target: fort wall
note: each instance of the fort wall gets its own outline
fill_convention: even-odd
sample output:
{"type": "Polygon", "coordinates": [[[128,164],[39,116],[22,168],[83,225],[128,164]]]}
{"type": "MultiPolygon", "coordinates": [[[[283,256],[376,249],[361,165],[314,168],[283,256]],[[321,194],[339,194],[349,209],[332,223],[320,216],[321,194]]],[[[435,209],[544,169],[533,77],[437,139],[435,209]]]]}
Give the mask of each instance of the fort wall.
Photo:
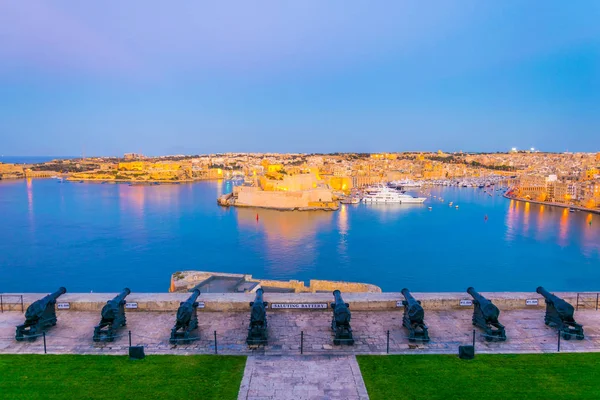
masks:
{"type": "MultiPolygon", "coordinates": [[[[350,304],[351,311],[386,311],[402,309],[401,301],[405,298],[398,292],[389,292],[385,293],[343,293],[343,299],[350,304]]],[[[127,312],[149,311],[154,312],[176,312],[180,302],[189,298],[189,293],[132,293],[126,299],[128,303],[135,303],[136,308],[128,308],[127,312]]],[[[250,303],[256,296],[252,293],[204,293],[197,299],[204,304],[198,312],[248,312],[250,303]]],[[[543,297],[535,292],[481,292],[501,310],[540,309],[546,306],[543,297]]],[[[471,297],[466,293],[416,293],[412,295],[420,301],[426,311],[447,311],[472,309],[471,297]]],[[[69,308],[60,312],[77,311],[100,311],[104,305],[119,293],[67,293],[59,297],[58,303],[68,303],[69,308]]],[[[264,293],[264,299],[271,304],[328,304],[334,300],[331,293],[264,293]]],[[[34,302],[48,293],[23,293],[24,309],[34,302]]],[[[556,292],[555,294],[575,306],[577,302],[577,292],[556,292]]],[[[4,310],[20,310],[20,303],[16,304],[14,296],[8,301],[6,297],[3,306],[4,310]]],[[[587,308],[593,308],[596,294],[590,295],[587,308]]],[[[313,312],[331,312],[329,308],[309,310],[313,312]]],[[[282,312],[277,308],[273,309],[267,308],[273,312],[282,312]]],[[[3,296],[12,296],[15,294],[3,294],[3,296]]],[[[297,311],[307,311],[305,308],[297,311]]],[[[580,309],[582,303],[580,298],[580,309]]]]}

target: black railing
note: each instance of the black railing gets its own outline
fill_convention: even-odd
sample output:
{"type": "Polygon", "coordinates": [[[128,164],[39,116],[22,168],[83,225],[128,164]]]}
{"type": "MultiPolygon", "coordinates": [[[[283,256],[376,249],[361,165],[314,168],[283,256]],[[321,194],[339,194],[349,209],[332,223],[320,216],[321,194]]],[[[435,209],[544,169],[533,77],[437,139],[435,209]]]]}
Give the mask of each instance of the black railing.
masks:
{"type": "Polygon", "coordinates": [[[588,292],[584,293],[577,293],[576,302],[576,310],[579,310],[579,308],[588,309],[594,309],[598,311],[600,303],[600,293],[595,293],[588,292]]]}
{"type": "Polygon", "coordinates": [[[7,307],[7,311],[12,311],[15,305],[20,305],[21,310],[23,313],[24,309],[23,295],[0,294],[0,312],[4,312],[5,307],[7,307]],[[12,300],[16,299],[16,301],[7,301],[7,299],[9,300],[14,299],[12,300]]]}

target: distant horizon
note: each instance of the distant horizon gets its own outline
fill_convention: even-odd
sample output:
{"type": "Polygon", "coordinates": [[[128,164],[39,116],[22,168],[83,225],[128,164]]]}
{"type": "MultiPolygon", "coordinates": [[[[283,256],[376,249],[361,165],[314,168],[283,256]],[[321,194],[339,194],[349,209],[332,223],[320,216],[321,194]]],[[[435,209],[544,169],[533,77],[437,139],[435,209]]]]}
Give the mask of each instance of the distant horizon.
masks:
{"type": "MultiPolygon", "coordinates": [[[[235,154],[279,154],[283,155],[288,154],[319,155],[352,154],[382,154],[386,153],[393,154],[416,153],[436,153],[440,151],[445,154],[456,154],[460,153],[467,154],[504,154],[511,153],[511,150],[485,151],[467,151],[463,150],[455,151],[448,151],[441,149],[432,151],[430,150],[414,150],[392,151],[345,151],[323,152],[287,152],[265,151],[231,151],[203,153],[153,154],[140,154],[147,158],[172,157],[182,156],[187,157],[212,155],[235,154]]],[[[64,159],[95,158],[124,158],[124,155],[131,152],[126,152],[119,155],[44,155],[0,155],[0,161],[4,158],[41,158],[64,159]]],[[[594,151],[550,151],[523,149],[517,149],[517,153],[557,154],[595,154],[600,153],[600,150],[594,151]]]]}

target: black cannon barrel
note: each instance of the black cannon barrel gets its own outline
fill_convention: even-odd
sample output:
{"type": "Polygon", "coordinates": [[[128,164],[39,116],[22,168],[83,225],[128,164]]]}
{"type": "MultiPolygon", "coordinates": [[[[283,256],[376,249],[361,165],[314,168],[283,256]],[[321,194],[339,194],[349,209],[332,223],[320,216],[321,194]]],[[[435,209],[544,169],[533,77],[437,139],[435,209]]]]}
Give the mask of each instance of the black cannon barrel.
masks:
{"type": "Polygon", "coordinates": [[[476,299],[477,297],[482,296],[472,287],[470,287],[466,289],[467,293],[471,295],[472,297],[476,299]]]}
{"type": "Polygon", "coordinates": [[[259,288],[256,292],[256,294],[254,302],[257,303],[262,303],[263,301],[263,296],[264,290],[261,288],[259,288]]]}
{"type": "Polygon", "coordinates": [[[471,295],[474,299],[475,300],[479,302],[482,307],[486,306],[488,304],[492,304],[492,302],[476,291],[472,286],[467,289],[467,293],[471,295]]]}
{"type": "Polygon", "coordinates": [[[536,290],[537,293],[542,295],[544,298],[549,299],[553,299],[557,297],[555,296],[549,292],[544,288],[541,286],[539,286],[536,290]]]}
{"type": "Polygon", "coordinates": [[[336,290],[333,291],[333,294],[335,301],[336,304],[343,304],[344,302],[341,295],[341,291],[336,289],[336,290]]]}
{"type": "Polygon", "coordinates": [[[499,309],[489,300],[476,291],[473,287],[468,287],[467,291],[479,305],[486,319],[490,319],[490,318],[494,320],[498,318],[500,313],[499,309]]]}
{"type": "Polygon", "coordinates": [[[42,298],[34,302],[28,307],[26,311],[25,316],[27,320],[33,320],[39,318],[41,318],[45,311],[48,306],[55,303],[58,297],[67,292],[65,287],[60,287],[56,292],[49,294],[42,298]]]}
{"type": "Polygon", "coordinates": [[[574,313],[574,307],[569,303],[563,299],[549,292],[540,286],[535,291],[540,294],[545,298],[547,302],[551,302],[555,308],[561,316],[561,318],[572,318],[574,313]]]}
{"type": "Polygon", "coordinates": [[[185,303],[192,304],[196,301],[200,294],[201,294],[199,289],[194,289],[192,292],[191,296],[187,299],[185,303]]]}
{"type": "Polygon", "coordinates": [[[407,305],[407,309],[410,320],[414,322],[417,321],[422,321],[424,317],[424,312],[423,308],[417,300],[415,299],[407,288],[400,290],[406,300],[407,305]]]}
{"type": "Polygon", "coordinates": [[[65,294],[67,291],[65,287],[60,287],[56,292],[52,293],[47,296],[48,297],[53,300],[55,300],[63,294],[65,294]]]}
{"type": "Polygon", "coordinates": [[[200,289],[194,289],[191,295],[185,302],[181,302],[177,312],[176,318],[179,323],[187,323],[194,317],[194,313],[195,309],[194,305],[197,299],[200,294],[200,289]]]}
{"type": "Polygon", "coordinates": [[[120,302],[124,301],[127,296],[131,293],[131,290],[128,288],[124,288],[120,294],[115,297],[112,301],[120,302]]]}
{"type": "Polygon", "coordinates": [[[416,301],[410,292],[409,289],[405,288],[404,287],[401,291],[401,292],[406,299],[409,303],[412,302],[416,302],[416,301]]]}

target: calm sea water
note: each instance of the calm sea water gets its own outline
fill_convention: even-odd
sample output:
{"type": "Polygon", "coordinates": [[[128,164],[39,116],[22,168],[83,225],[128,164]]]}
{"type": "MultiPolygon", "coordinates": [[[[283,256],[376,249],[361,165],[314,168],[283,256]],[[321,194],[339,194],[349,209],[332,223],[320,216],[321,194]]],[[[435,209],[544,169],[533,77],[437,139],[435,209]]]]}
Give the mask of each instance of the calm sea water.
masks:
{"type": "Polygon", "coordinates": [[[398,291],[404,287],[417,291],[463,291],[470,285],[482,291],[534,291],[539,284],[551,290],[600,290],[600,215],[509,201],[495,193],[492,198],[479,189],[440,188],[429,191],[444,198],[444,204],[433,198],[423,206],[391,205],[344,205],[338,212],[282,212],[252,209],[222,208],[216,205],[216,197],[232,188],[228,182],[208,182],[180,185],[138,186],[64,182],[49,179],[0,181],[0,292],[51,291],[64,284],[71,291],[117,291],[128,285],[133,291],[167,291],[171,273],[180,270],[199,270],[248,273],[260,278],[309,280],[318,279],[366,282],[378,285],[386,291],[398,291]],[[447,206],[448,200],[460,205],[458,210],[447,206]]]}

